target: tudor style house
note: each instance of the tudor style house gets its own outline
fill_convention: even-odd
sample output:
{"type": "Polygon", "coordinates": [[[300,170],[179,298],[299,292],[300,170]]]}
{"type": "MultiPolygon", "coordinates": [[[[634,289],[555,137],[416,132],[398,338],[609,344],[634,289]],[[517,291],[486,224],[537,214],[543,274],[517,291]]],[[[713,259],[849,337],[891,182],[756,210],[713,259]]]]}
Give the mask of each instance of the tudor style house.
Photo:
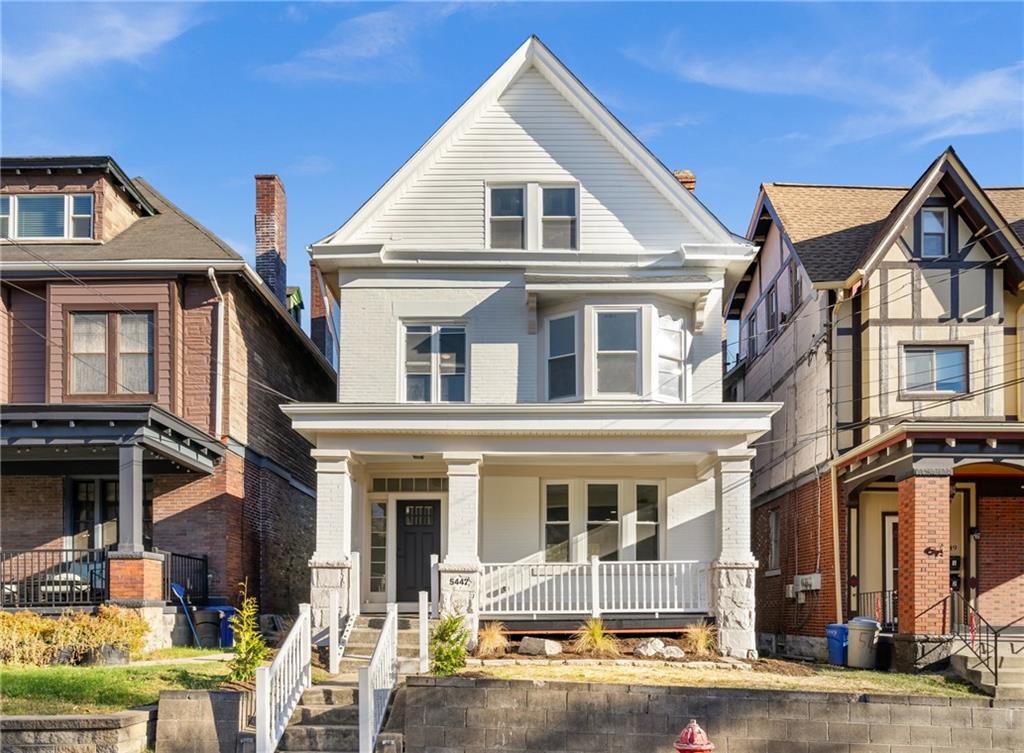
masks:
{"type": "Polygon", "coordinates": [[[727,317],[738,324],[738,356],[726,375],[726,392],[738,400],[778,400],[786,405],[772,420],[772,431],[756,444],[753,493],[754,553],[759,562],[757,620],[762,649],[794,654],[824,654],[824,626],[857,615],[877,617],[895,638],[896,659],[906,666],[929,655],[930,637],[946,635],[963,624],[1006,626],[1024,615],[1024,443],[1021,330],[1024,325],[1022,241],[1024,237],[1024,188],[981,188],[951,148],[939,156],[910,189],[773,183],[762,184],[747,236],[762,248],[727,304],[727,317]]]}
{"type": "Polygon", "coordinates": [[[304,401],[329,398],[335,391],[334,370],[285,308],[285,194],[277,176],[256,176],[256,269],[141,178],[129,179],[111,157],[3,158],[0,194],[0,572],[3,607],[63,608],[111,601],[154,609],[171,599],[170,583],[187,584],[193,601],[232,602],[243,579],[266,610],[292,611],[308,589],[307,561],[312,552],[315,476],[308,446],[277,408],[283,397],[304,401]]]}
{"type": "Polygon", "coordinates": [[[536,37],[525,42],[349,220],[311,247],[312,258],[341,308],[337,402],[283,405],[295,428],[313,443],[317,465],[317,538],[312,573],[314,615],[322,622],[331,590],[365,612],[392,602],[414,609],[418,591],[437,590],[440,608],[508,620],[554,619],[571,625],[594,613],[623,624],[638,618],[684,621],[715,616],[723,650],[739,657],[753,654],[753,562],[749,539],[750,444],[763,434],[777,405],[722,403],[722,291],[733,285],[754,256],[753,244],[731,234],[684,185],[633,136],[536,37]]]}

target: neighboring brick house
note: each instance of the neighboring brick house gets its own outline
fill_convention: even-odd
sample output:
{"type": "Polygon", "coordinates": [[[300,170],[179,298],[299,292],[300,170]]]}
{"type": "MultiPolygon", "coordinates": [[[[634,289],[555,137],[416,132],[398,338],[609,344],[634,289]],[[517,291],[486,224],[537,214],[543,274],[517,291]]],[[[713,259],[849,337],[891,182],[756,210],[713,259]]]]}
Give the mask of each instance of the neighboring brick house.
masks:
{"type": "Polygon", "coordinates": [[[233,250],[140,178],[129,179],[110,157],[3,158],[0,203],[2,302],[0,309],[0,476],[0,539],[4,606],[86,604],[108,599],[149,607],[168,598],[160,579],[187,580],[197,598],[207,591],[210,601],[233,600],[243,579],[267,610],[289,612],[308,595],[307,563],[313,551],[315,473],[308,442],[295,433],[278,406],[290,400],[327,400],[335,395],[334,369],[285,308],[285,194],[276,175],[256,176],[257,273],[233,250]],[[208,559],[208,587],[198,582],[200,564],[189,556],[208,559]]]}
{"type": "Polygon", "coordinates": [[[792,654],[823,654],[825,625],[859,615],[878,617],[894,636],[898,659],[910,664],[932,646],[924,636],[949,633],[972,607],[995,627],[1009,624],[1024,615],[1024,430],[1022,423],[1024,363],[1020,341],[1024,318],[1022,239],[1024,235],[1024,188],[981,188],[950,147],[911,188],[763,184],[747,235],[762,248],[726,305],[738,359],[728,367],[725,389],[734,400],[783,400],[770,434],[758,443],[753,475],[753,550],[760,563],[757,580],[758,632],[762,648],[792,654]]]}

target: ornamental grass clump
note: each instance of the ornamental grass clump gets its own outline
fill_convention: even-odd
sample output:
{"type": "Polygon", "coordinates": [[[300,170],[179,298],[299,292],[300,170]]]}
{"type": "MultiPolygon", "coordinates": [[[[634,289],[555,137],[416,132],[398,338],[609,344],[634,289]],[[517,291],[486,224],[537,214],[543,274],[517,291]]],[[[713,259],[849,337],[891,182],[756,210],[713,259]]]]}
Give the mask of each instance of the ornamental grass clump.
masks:
{"type": "Polygon", "coordinates": [[[68,611],[56,618],[47,618],[28,611],[0,613],[0,663],[39,666],[55,663],[66,664],[78,664],[98,657],[103,649],[109,649],[130,658],[141,654],[149,627],[145,620],[134,610],[105,605],[99,607],[95,616],[81,611],[68,611]]]}
{"type": "Polygon", "coordinates": [[[240,607],[228,621],[234,633],[235,645],[234,653],[228,664],[229,668],[228,680],[232,682],[252,682],[255,678],[256,670],[267,658],[269,650],[260,631],[258,623],[258,606],[256,598],[247,594],[247,583],[240,583],[240,607]]]}
{"type": "Polygon", "coordinates": [[[717,653],[717,632],[714,626],[706,622],[702,622],[687,626],[683,631],[682,636],[683,649],[688,655],[699,656],[708,656],[717,653]]]}
{"type": "Polygon", "coordinates": [[[604,628],[603,621],[599,618],[591,618],[585,622],[575,631],[572,646],[573,651],[578,654],[586,654],[608,658],[619,657],[622,653],[619,641],[604,628]]]}
{"type": "Polygon", "coordinates": [[[445,677],[455,674],[465,666],[470,630],[466,627],[464,615],[457,613],[451,613],[441,617],[430,639],[430,652],[432,659],[432,671],[436,676],[445,677]]]}
{"type": "Polygon", "coordinates": [[[505,633],[505,624],[499,621],[494,621],[482,626],[478,631],[476,652],[478,657],[490,657],[502,656],[508,651],[509,641],[505,633]]]}

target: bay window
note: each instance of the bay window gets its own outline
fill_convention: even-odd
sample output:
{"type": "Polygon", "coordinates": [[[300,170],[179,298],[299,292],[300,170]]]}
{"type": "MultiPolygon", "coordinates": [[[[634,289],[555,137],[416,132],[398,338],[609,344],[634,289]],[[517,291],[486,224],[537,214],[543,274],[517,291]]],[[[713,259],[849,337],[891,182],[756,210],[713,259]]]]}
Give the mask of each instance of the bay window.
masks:
{"type": "Polygon", "coordinates": [[[684,400],[684,384],[683,380],[684,358],[684,336],[681,325],[670,317],[661,317],[658,333],[658,377],[657,391],[660,396],[676,400],[684,400]]]}
{"type": "Polygon", "coordinates": [[[121,313],[97,311],[77,311],[69,315],[69,370],[68,393],[88,395],[154,394],[154,361],[153,312],[121,313]]]}
{"type": "Polygon", "coordinates": [[[92,193],[78,194],[40,194],[13,194],[0,197],[0,237],[26,240],[89,239],[93,238],[94,199],[92,193]]]}
{"type": "Polygon", "coordinates": [[[577,396],[576,315],[570,315],[549,319],[547,326],[547,381],[548,399],[552,400],[577,396]]]}
{"type": "Polygon", "coordinates": [[[639,311],[598,311],[596,318],[597,337],[596,342],[596,374],[597,394],[626,394],[635,395],[639,393],[640,368],[639,337],[639,311]]]}
{"type": "Polygon", "coordinates": [[[466,335],[464,326],[444,324],[406,324],[404,335],[404,372],[405,402],[466,402],[466,335]]]}

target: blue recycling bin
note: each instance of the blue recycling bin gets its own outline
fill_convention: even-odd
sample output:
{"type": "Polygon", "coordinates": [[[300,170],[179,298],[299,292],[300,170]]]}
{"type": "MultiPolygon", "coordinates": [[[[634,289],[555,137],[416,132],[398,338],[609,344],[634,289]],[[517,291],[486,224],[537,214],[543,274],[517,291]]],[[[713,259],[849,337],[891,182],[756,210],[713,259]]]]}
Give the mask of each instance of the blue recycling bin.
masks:
{"type": "Polygon", "coordinates": [[[829,624],[826,629],[826,636],[828,652],[828,660],[830,664],[844,667],[847,663],[848,639],[848,625],[835,623],[836,624],[829,624]]]}
{"type": "Polygon", "coordinates": [[[220,648],[230,648],[234,646],[234,635],[230,620],[234,615],[237,610],[233,607],[229,606],[219,606],[218,609],[221,613],[220,626],[220,648]]]}

